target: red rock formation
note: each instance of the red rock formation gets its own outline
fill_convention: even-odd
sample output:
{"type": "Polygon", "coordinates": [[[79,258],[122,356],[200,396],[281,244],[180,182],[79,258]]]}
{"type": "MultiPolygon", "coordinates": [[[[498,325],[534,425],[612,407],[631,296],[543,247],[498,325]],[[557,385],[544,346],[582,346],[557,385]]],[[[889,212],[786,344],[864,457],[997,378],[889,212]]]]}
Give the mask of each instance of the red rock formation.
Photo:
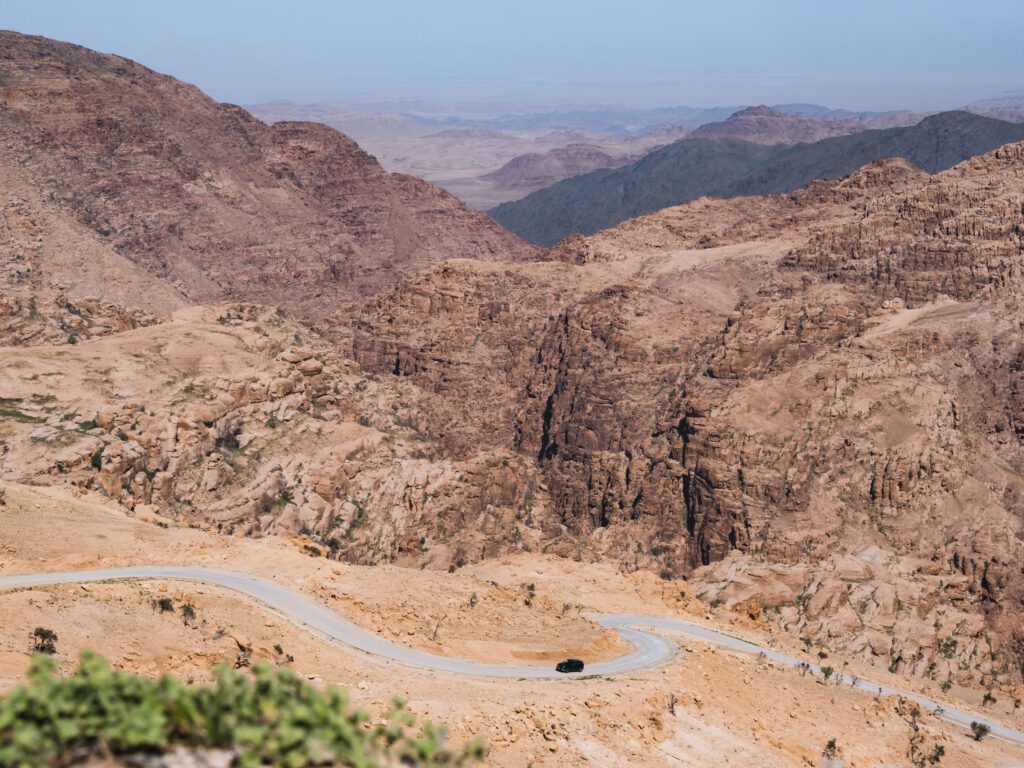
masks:
{"type": "Polygon", "coordinates": [[[283,123],[268,127],[238,107],[215,103],[193,87],[122,58],[40,38],[2,32],[0,42],[0,164],[30,191],[25,197],[95,233],[109,251],[135,264],[194,303],[240,298],[293,308],[308,318],[334,310],[338,301],[375,292],[403,273],[444,258],[458,257],[503,260],[532,257],[536,253],[483,214],[471,210],[448,194],[417,179],[387,173],[352,141],[321,124],[283,123]]]}
{"type": "MultiPolygon", "coordinates": [[[[499,268],[466,263],[436,269],[400,286],[357,315],[350,331],[354,357],[370,372],[408,378],[429,394],[426,409],[443,451],[451,434],[470,435],[468,445],[510,448],[538,462],[548,500],[540,526],[551,550],[579,556],[609,556],[674,574],[689,574],[737,554],[791,567],[867,546],[929,562],[939,573],[963,576],[962,610],[985,613],[991,627],[1005,633],[1022,623],[1015,601],[1024,591],[1024,578],[1016,567],[1024,487],[1019,375],[1024,347],[1019,317],[1024,145],[1011,145],[931,178],[897,160],[873,164],[841,182],[819,183],[792,195],[696,203],[651,215],[588,239],[574,238],[552,250],[557,261],[499,268]]],[[[920,666],[890,647],[892,663],[920,666]]]]}

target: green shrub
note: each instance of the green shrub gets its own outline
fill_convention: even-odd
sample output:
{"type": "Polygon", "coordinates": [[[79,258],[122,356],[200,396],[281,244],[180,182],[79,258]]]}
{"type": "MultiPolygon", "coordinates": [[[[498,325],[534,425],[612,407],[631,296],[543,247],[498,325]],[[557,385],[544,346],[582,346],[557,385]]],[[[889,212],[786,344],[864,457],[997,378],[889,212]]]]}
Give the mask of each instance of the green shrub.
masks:
{"type": "Polygon", "coordinates": [[[162,598],[151,600],[151,604],[154,609],[161,613],[168,613],[174,611],[174,604],[171,598],[164,597],[162,598]]]}
{"type": "Polygon", "coordinates": [[[32,648],[35,653],[47,654],[52,656],[56,654],[56,643],[59,639],[57,634],[51,629],[40,627],[36,627],[32,633],[32,648]]]}
{"type": "Polygon", "coordinates": [[[0,419],[10,419],[25,423],[36,423],[45,422],[44,418],[39,417],[27,414],[15,408],[0,407],[0,419]]]}
{"type": "Polygon", "coordinates": [[[345,691],[333,687],[320,691],[301,680],[293,671],[257,665],[250,676],[219,666],[213,685],[187,687],[169,678],[153,679],[111,669],[103,659],[87,651],[71,678],[59,678],[55,660],[40,655],[34,659],[29,674],[29,685],[18,687],[0,701],[0,766],[51,765],[71,755],[110,753],[116,755],[160,753],[174,746],[235,750],[239,766],[273,765],[295,768],[322,764],[366,768],[396,764],[427,767],[467,765],[483,758],[484,748],[475,742],[460,751],[444,747],[444,732],[426,723],[417,736],[414,721],[397,699],[385,725],[369,727],[367,714],[350,707],[345,691]]]}

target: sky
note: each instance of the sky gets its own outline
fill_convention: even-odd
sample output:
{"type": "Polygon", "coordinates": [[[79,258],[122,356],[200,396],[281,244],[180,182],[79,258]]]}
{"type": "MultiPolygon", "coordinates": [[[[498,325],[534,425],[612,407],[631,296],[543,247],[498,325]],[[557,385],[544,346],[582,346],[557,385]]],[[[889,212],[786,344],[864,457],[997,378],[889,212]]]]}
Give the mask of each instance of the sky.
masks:
{"type": "Polygon", "coordinates": [[[279,99],[299,102],[369,100],[475,101],[666,106],[715,106],[807,102],[851,109],[944,109],[1011,92],[1024,93],[1024,49],[1020,37],[1024,0],[559,0],[155,0],[0,0],[0,28],[46,36],[121,55],[197,85],[218,100],[249,104],[279,99]]]}

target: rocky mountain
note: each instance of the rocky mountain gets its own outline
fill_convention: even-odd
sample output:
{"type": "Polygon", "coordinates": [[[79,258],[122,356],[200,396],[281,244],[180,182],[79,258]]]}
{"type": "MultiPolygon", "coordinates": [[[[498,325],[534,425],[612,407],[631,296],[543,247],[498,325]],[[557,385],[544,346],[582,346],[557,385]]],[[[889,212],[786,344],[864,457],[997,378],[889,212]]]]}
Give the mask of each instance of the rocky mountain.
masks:
{"type": "MultiPolygon", "coordinates": [[[[506,105],[506,111],[500,114],[454,115],[439,117],[421,113],[417,119],[437,125],[482,127],[507,131],[536,131],[566,130],[637,135],[659,130],[666,126],[693,129],[706,124],[721,122],[743,109],[755,107],[751,105],[704,107],[679,106],[644,109],[631,109],[623,107],[579,106],[545,110],[532,107],[506,105]]],[[[872,128],[891,127],[916,123],[928,114],[907,111],[873,112],[836,109],[814,104],[795,103],[774,105],[769,108],[785,115],[834,120],[855,119],[872,128]]],[[[281,109],[281,104],[259,105],[258,111],[281,109]]]]}
{"type": "Polygon", "coordinates": [[[787,114],[762,105],[747,108],[737,112],[724,121],[704,124],[690,132],[690,137],[713,139],[731,138],[762,144],[783,144],[812,143],[823,139],[859,132],[870,128],[865,122],[857,118],[835,119],[825,119],[787,114]]]}
{"type": "Polygon", "coordinates": [[[597,170],[621,166],[633,161],[636,157],[611,155],[599,146],[584,144],[571,144],[542,153],[530,153],[514,158],[500,168],[482,177],[504,188],[520,189],[525,188],[541,189],[563,179],[597,170]]]}
{"type": "MultiPolygon", "coordinates": [[[[189,304],[241,298],[285,307],[311,318],[332,310],[341,301],[372,293],[391,284],[397,276],[443,258],[462,257],[502,260],[532,257],[536,252],[482,214],[469,209],[450,195],[415,178],[387,173],[351,140],[322,124],[289,122],[267,126],[238,107],[216,103],[195,88],[121,58],[46,39],[2,31],[0,41],[0,159],[5,191],[3,228],[8,239],[4,250],[17,252],[15,267],[5,258],[4,277],[14,300],[25,286],[65,291],[67,299],[93,298],[161,313],[189,304]],[[65,240],[61,248],[50,248],[57,233],[65,240]]],[[[34,324],[37,314],[23,308],[13,310],[26,324],[34,324]]]]}
{"type": "Polygon", "coordinates": [[[1024,138],[1023,126],[963,112],[948,112],[932,116],[911,127],[871,130],[792,147],[766,146],[733,139],[685,138],[622,168],[596,172],[566,180],[517,201],[496,207],[490,212],[499,222],[529,241],[548,246],[573,233],[591,234],[627,219],[702,196],[730,196],[791,191],[815,179],[843,177],[870,161],[898,156],[933,174],[969,157],[1024,138]]]}
{"type": "Polygon", "coordinates": [[[68,345],[0,348],[0,477],[27,482],[67,483],[96,489],[129,508],[238,535],[299,531],[316,551],[357,562],[450,568],[511,552],[536,551],[684,577],[712,604],[758,616],[827,650],[839,650],[898,671],[958,682],[1020,676],[1021,615],[1024,446],[1019,438],[1020,278],[1024,256],[1024,144],[1013,144],[931,177],[901,159],[876,162],[839,181],[820,181],[789,195],[698,201],[634,220],[594,237],[568,239],[541,262],[448,261],[402,279],[392,288],[321,323],[319,334],[266,308],[238,304],[179,310],[171,318],[68,345]]]}
{"type": "MultiPolygon", "coordinates": [[[[1017,606],[1024,582],[1016,563],[1024,521],[1017,500],[1024,491],[1024,449],[1016,431],[1019,328],[1024,145],[1015,143],[932,177],[903,160],[876,161],[839,182],[819,181],[791,195],[698,201],[635,220],[590,239],[571,238],[554,250],[553,261],[518,266],[455,261],[405,280],[353,318],[340,318],[329,333],[364,370],[430,392],[420,403],[418,429],[452,461],[496,450],[528,462],[518,475],[529,480],[508,498],[507,543],[580,558],[608,558],[671,575],[687,574],[711,600],[761,612],[791,631],[901,671],[955,680],[1020,674],[1016,645],[1024,618],[1017,606]]],[[[493,552],[494,540],[472,531],[462,536],[459,554],[470,561],[493,552]]],[[[371,538],[379,541],[393,523],[380,521],[371,538]]]]}
{"type": "Polygon", "coordinates": [[[1005,106],[990,106],[978,108],[967,108],[971,111],[1005,121],[1019,123],[1024,123],[1024,105],[1007,105],[1005,106]]]}

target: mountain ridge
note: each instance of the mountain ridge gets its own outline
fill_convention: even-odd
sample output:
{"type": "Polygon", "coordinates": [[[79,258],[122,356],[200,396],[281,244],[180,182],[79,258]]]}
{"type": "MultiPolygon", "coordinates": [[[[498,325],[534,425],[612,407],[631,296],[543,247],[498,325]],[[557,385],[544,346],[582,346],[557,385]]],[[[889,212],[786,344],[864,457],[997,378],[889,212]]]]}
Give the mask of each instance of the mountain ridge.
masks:
{"type": "MultiPolygon", "coordinates": [[[[387,173],[351,139],[321,124],[291,122],[267,126],[237,106],[215,103],[198,89],[123,58],[41,38],[1,32],[0,45],[0,159],[25,194],[22,203],[61,216],[84,237],[98,237],[112,258],[126,259],[177,293],[179,302],[200,303],[228,299],[253,300],[287,307],[309,318],[333,309],[330,305],[381,289],[402,273],[443,257],[532,258],[537,253],[484,215],[472,210],[449,194],[413,177],[387,173]]],[[[93,288],[103,300],[104,280],[95,280],[93,288]]],[[[37,260],[35,268],[46,274],[47,265],[37,260]]]]}
{"type": "Polygon", "coordinates": [[[816,179],[843,177],[868,162],[889,157],[905,157],[930,173],[943,170],[970,157],[1024,137],[1024,126],[960,111],[930,116],[912,127],[875,129],[790,147],[760,145],[736,139],[683,138],[627,166],[568,179],[513,203],[504,204],[490,210],[495,219],[526,239],[547,247],[576,232],[590,234],[636,216],[705,196],[732,196],[792,191],[816,179]]]}

